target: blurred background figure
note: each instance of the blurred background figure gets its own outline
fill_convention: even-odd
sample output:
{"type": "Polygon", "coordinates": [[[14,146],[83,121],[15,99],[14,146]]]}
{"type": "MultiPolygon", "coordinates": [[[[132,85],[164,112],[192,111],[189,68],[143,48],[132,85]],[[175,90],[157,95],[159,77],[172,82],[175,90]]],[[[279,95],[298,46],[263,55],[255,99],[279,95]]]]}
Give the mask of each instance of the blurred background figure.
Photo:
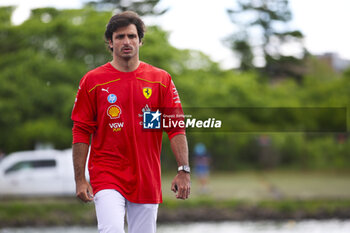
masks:
{"type": "Polygon", "coordinates": [[[195,175],[199,182],[199,188],[198,190],[199,194],[206,194],[209,192],[208,185],[209,176],[210,168],[211,157],[203,143],[197,143],[194,148],[194,167],[195,175]]]}

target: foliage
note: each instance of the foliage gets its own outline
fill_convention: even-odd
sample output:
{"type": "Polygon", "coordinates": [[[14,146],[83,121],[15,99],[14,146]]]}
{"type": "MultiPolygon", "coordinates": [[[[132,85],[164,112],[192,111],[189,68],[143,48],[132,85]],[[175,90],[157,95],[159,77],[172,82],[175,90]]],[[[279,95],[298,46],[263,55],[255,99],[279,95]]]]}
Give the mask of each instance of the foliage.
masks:
{"type": "Polygon", "coordinates": [[[300,31],[288,29],[287,23],[291,20],[292,16],[288,6],[288,0],[256,0],[252,1],[242,0],[238,0],[236,8],[227,10],[232,22],[239,28],[228,40],[229,47],[239,55],[240,59],[240,69],[244,71],[251,70],[255,67],[254,62],[254,58],[264,62],[263,68],[258,71],[273,78],[280,77],[293,77],[300,81],[302,75],[305,71],[303,67],[303,58],[306,52],[302,44],[303,35],[300,31]],[[287,55],[283,52],[283,45],[293,44],[298,46],[301,50],[301,57],[297,58],[293,56],[287,55]]]}
{"type": "MultiPolygon", "coordinates": [[[[70,115],[79,81],[84,74],[89,70],[103,64],[112,58],[105,46],[103,37],[104,27],[111,16],[111,12],[97,11],[89,6],[78,10],[60,10],[49,8],[33,10],[31,17],[21,25],[15,26],[10,23],[12,7],[0,8],[0,55],[0,149],[8,153],[13,151],[33,149],[37,143],[51,143],[57,148],[66,148],[71,146],[71,122],[70,115]]],[[[348,107],[350,81],[348,72],[339,75],[328,70],[315,58],[310,58],[308,65],[309,69],[302,82],[298,83],[292,79],[271,83],[262,81],[256,72],[235,72],[222,70],[204,54],[198,51],[177,49],[168,42],[168,33],[157,27],[149,27],[140,51],[141,60],[166,70],[171,74],[179,92],[184,108],[203,107],[212,108],[215,114],[215,108],[330,107],[348,107]]],[[[198,142],[205,142],[213,158],[213,169],[226,170],[250,168],[267,168],[279,166],[306,168],[323,168],[327,167],[346,168],[350,166],[349,151],[350,143],[345,133],[345,140],[338,140],[338,135],[331,133],[315,134],[272,132],[262,132],[258,130],[248,132],[216,133],[188,133],[188,137],[191,157],[194,144],[198,142]],[[268,139],[268,146],[264,148],[260,141],[268,139]]],[[[273,116],[266,122],[257,120],[257,116],[253,114],[226,115],[226,121],[230,125],[248,129],[260,129],[280,118],[273,116]]],[[[172,169],[176,165],[168,144],[168,140],[164,140],[162,163],[165,169],[172,169]]],[[[328,122],[315,123],[311,121],[307,124],[316,124],[320,128],[328,122]]],[[[295,113],[294,119],[300,120],[304,117],[295,113]]],[[[282,125],[290,123],[286,120],[279,123],[282,125]]],[[[287,119],[288,114],[281,119],[287,119]]]]}
{"type": "MultiPolygon", "coordinates": [[[[111,14],[97,12],[89,8],[82,10],[67,10],[61,11],[51,8],[33,10],[31,17],[20,26],[13,26],[7,23],[0,23],[0,38],[2,36],[0,64],[1,70],[0,77],[1,81],[0,92],[0,108],[1,116],[0,121],[1,133],[0,147],[8,152],[18,150],[33,149],[37,142],[54,142],[55,148],[67,148],[71,141],[70,130],[72,126],[69,116],[79,80],[86,71],[105,62],[109,57],[103,43],[103,26],[111,14]]],[[[5,17],[3,13],[0,17],[5,17]]]]}
{"type": "MultiPolygon", "coordinates": [[[[309,218],[318,219],[327,219],[331,218],[348,219],[350,206],[350,199],[331,199],[331,198],[312,200],[300,200],[296,199],[272,200],[250,201],[232,199],[218,199],[202,197],[190,198],[185,202],[168,197],[164,199],[164,204],[159,206],[158,222],[165,223],[173,222],[196,221],[199,219],[209,221],[246,220],[250,219],[255,220],[276,220],[305,219],[309,218]]],[[[15,199],[3,200],[0,203],[0,223],[2,227],[35,227],[40,228],[44,226],[96,226],[96,217],[94,205],[91,203],[86,204],[70,197],[64,198],[54,198],[50,199],[44,198],[15,199]]]]}

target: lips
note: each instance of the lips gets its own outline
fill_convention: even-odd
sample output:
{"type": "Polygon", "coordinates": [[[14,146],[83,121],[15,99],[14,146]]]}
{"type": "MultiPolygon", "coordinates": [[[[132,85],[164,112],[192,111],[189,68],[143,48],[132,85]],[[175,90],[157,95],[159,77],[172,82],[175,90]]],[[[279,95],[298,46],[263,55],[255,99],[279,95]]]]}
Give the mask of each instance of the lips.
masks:
{"type": "Polygon", "coordinates": [[[131,52],[132,50],[132,48],[130,47],[124,47],[123,49],[122,47],[122,52],[127,53],[131,52]]]}

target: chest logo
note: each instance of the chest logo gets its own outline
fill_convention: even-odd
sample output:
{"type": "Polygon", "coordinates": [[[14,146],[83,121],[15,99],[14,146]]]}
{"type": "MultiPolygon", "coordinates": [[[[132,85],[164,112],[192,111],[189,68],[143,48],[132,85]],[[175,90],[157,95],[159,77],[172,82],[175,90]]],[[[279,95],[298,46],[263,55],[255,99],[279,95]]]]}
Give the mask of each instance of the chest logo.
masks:
{"type": "Polygon", "coordinates": [[[107,110],[107,115],[112,119],[116,119],[120,117],[121,113],[121,108],[119,106],[115,105],[111,105],[107,110]]]}
{"type": "Polygon", "coordinates": [[[108,102],[112,104],[116,102],[117,100],[117,96],[114,94],[109,94],[107,98],[108,102]]]}
{"type": "Polygon", "coordinates": [[[148,87],[144,87],[143,90],[143,94],[147,100],[148,99],[149,99],[152,94],[152,88],[148,87]]]}
{"type": "Polygon", "coordinates": [[[109,88],[110,87],[106,88],[107,89],[103,88],[101,90],[106,92],[109,93],[109,89],[108,91],[109,88]]]}

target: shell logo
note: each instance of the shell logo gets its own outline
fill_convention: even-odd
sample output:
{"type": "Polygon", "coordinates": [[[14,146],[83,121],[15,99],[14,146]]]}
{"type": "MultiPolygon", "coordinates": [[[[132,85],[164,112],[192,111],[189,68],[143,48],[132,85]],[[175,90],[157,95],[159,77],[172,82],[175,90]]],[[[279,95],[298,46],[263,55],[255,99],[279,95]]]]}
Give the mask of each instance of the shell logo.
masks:
{"type": "Polygon", "coordinates": [[[111,119],[115,119],[120,117],[121,113],[121,108],[119,106],[115,105],[111,105],[107,110],[107,114],[111,119]]]}

